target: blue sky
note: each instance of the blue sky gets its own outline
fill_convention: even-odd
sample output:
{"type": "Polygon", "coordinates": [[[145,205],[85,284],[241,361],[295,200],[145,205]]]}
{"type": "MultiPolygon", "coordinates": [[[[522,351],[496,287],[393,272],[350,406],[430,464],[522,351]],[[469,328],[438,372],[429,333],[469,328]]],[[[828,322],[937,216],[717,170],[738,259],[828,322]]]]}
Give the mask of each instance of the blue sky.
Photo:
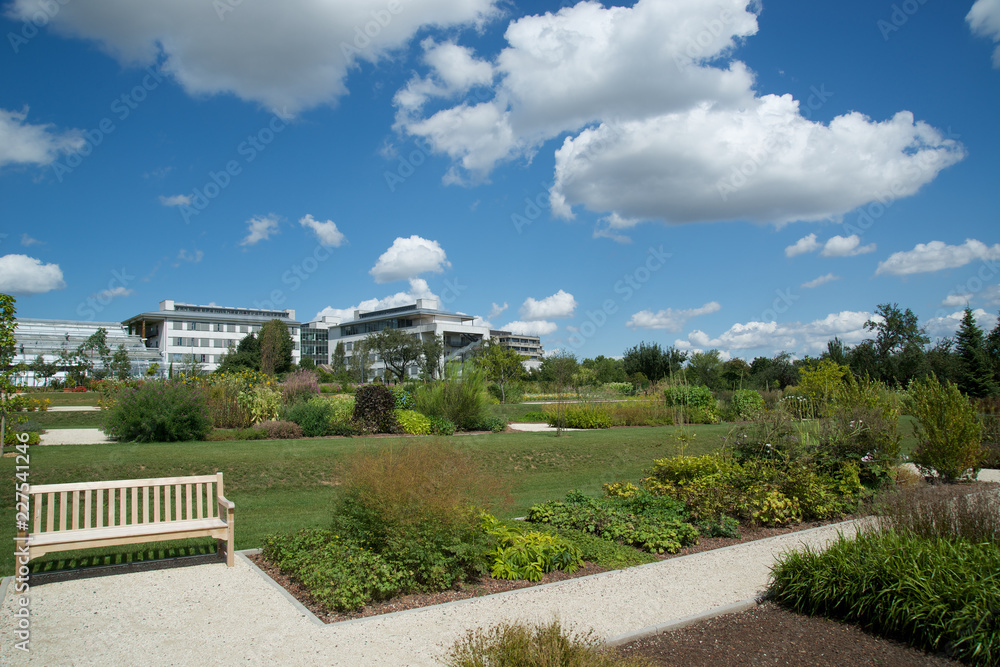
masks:
{"type": "Polygon", "coordinates": [[[862,325],[881,302],[912,308],[933,336],[951,335],[967,302],[991,328],[1000,304],[1000,188],[1000,0],[810,3],[781,0],[645,0],[629,5],[485,0],[216,1],[209,3],[18,0],[4,4],[0,25],[0,291],[15,293],[21,317],[115,321],[154,308],[160,300],[251,307],[294,308],[301,321],[435,295],[447,309],[478,316],[493,325],[541,335],[548,351],[564,348],[584,357],[618,354],[642,340],[748,359],[782,350],[815,356],[835,334],[852,344],[866,337],[862,325]]]}

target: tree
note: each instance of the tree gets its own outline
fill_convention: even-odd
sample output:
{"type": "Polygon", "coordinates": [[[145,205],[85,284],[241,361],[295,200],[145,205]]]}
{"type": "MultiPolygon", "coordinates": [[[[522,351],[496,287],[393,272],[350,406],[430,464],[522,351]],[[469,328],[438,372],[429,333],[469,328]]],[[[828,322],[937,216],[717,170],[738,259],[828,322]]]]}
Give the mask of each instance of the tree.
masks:
{"type": "Polygon", "coordinates": [[[342,373],[346,370],[346,356],[345,347],[343,341],[337,341],[331,361],[331,367],[333,375],[338,375],[342,373]]]}
{"type": "Polygon", "coordinates": [[[847,349],[839,337],[835,337],[827,343],[827,349],[822,358],[828,358],[834,363],[841,366],[848,365],[847,349]]]}
{"type": "Polygon", "coordinates": [[[721,388],[721,380],[722,364],[719,351],[714,349],[707,352],[700,352],[692,354],[685,369],[685,376],[691,384],[706,386],[713,392],[721,388]]]}
{"type": "Polygon", "coordinates": [[[745,360],[738,358],[733,358],[728,361],[723,363],[721,373],[722,384],[729,389],[741,389],[749,380],[751,373],[750,365],[745,360]]]}
{"type": "Polygon", "coordinates": [[[598,384],[603,384],[613,382],[627,382],[627,377],[622,360],[612,358],[600,355],[592,359],[585,359],[580,365],[592,370],[594,374],[593,379],[598,384]]]}
{"type": "Polygon", "coordinates": [[[132,368],[132,363],[127,350],[123,344],[120,343],[112,358],[110,364],[110,369],[116,379],[121,380],[126,380],[131,376],[132,368]]]}
{"type": "Polygon", "coordinates": [[[506,389],[512,383],[522,378],[524,374],[524,368],[522,363],[527,357],[519,354],[515,351],[502,345],[496,341],[489,339],[484,341],[474,357],[474,364],[483,371],[487,379],[493,382],[498,386],[501,396],[501,403],[506,403],[506,389]]]}
{"type": "Polygon", "coordinates": [[[8,415],[17,409],[17,398],[14,394],[16,388],[11,380],[16,346],[15,332],[17,325],[15,299],[12,295],[0,294],[0,454],[2,454],[8,415]]]}
{"type": "Polygon", "coordinates": [[[231,346],[222,358],[216,372],[220,374],[239,372],[243,370],[260,370],[260,342],[252,331],[242,338],[234,350],[231,346]]]}
{"type": "Polygon", "coordinates": [[[1000,314],[998,314],[997,322],[993,330],[986,336],[984,350],[993,375],[994,384],[1000,387],[1000,314]]]}
{"type": "Polygon", "coordinates": [[[622,361],[624,370],[627,376],[632,377],[637,373],[641,373],[652,382],[656,382],[678,372],[687,358],[687,353],[671,347],[664,349],[657,343],[648,344],[640,341],[640,345],[625,350],[622,361]]]}
{"type": "Polygon", "coordinates": [[[40,354],[30,363],[29,368],[33,373],[36,383],[40,378],[43,387],[47,387],[49,379],[57,373],[59,366],[55,363],[50,363],[46,362],[44,355],[40,354]]]}
{"type": "Polygon", "coordinates": [[[763,357],[756,357],[751,364],[751,382],[756,386],[765,390],[776,389],[783,389],[788,386],[796,384],[798,377],[798,372],[791,361],[791,356],[788,352],[782,351],[771,358],[763,357]]]}
{"type": "Polygon", "coordinates": [[[111,371],[111,351],[107,343],[107,330],[101,326],[78,347],[78,355],[86,360],[86,366],[97,380],[107,376],[111,371]],[[100,367],[98,368],[93,355],[100,361],[100,367]]]}
{"type": "Polygon", "coordinates": [[[261,328],[259,334],[260,356],[260,371],[267,375],[273,375],[285,372],[292,367],[292,353],[294,345],[286,324],[280,320],[275,318],[265,323],[261,328]]]}
{"type": "Polygon", "coordinates": [[[897,303],[877,305],[876,314],[881,320],[871,319],[865,322],[864,329],[875,332],[875,337],[872,341],[877,367],[878,378],[887,384],[899,386],[905,386],[912,379],[921,374],[921,368],[924,364],[923,349],[929,342],[929,338],[919,326],[917,316],[908,308],[902,312],[897,303]]]}
{"type": "Polygon", "coordinates": [[[419,359],[422,352],[421,342],[412,335],[395,328],[386,328],[381,331],[370,334],[365,338],[370,349],[379,355],[387,371],[391,372],[400,383],[405,380],[408,366],[419,359]]]}
{"type": "Polygon", "coordinates": [[[983,331],[978,327],[973,311],[966,305],[962,321],[955,337],[958,360],[958,373],[957,384],[963,393],[976,398],[991,396],[997,394],[997,387],[994,383],[986,349],[986,341],[983,331]]]}
{"type": "Polygon", "coordinates": [[[316,367],[316,363],[311,357],[305,356],[300,359],[299,366],[300,368],[310,370],[314,370],[316,367]]]}
{"type": "Polygon", "coordinates": [[[354,380],[362,384],[366,382],[371,365],[371,358],[372,354],[366,338],[356,341],[353,346],[353,350],[350,359],[350,370],[354,380]]]}
{"type": "Polygon", "coordinates": [[[426,380],[433,380],[442,376],[441,360],[444,354],[444,346],[443,337],[439,335],[433,335],[429,338],[425,339],[421,342],[421,370],[423,375],[426,380]]]}
{"type": "Polygon", "coordinates": [[[578,368],[576,356],[561,349],[558,354],[547,357],[543,360],[541,371],[551,377],[551,381],[556,384],[558,396],[557,409],[558,413],[556,437],[561,436],[564,427],[566,407],[562,399],[563,392],[578,368]]]}

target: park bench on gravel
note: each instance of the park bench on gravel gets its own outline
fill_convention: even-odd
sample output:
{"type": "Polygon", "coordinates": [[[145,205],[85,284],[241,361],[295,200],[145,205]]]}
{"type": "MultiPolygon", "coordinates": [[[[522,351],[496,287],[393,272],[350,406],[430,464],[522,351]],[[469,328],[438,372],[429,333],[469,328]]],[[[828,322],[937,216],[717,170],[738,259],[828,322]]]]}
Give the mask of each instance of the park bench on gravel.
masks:
{"type": "Polygon", "coordinates": [[[22,514],[23,504],[19,505],[18,553],[23,559],[25,546],[29,560],[52,552],[204,537],[217,538],[219,555],[225,551],[227,566],[234,566],[234,504],[223,496],[223,473],[211,475],[38,485],[28,486],[25,492],[30,505],[22,514]],[[25,525],[20,523],[26,514],[30,519],[25,525]]]}

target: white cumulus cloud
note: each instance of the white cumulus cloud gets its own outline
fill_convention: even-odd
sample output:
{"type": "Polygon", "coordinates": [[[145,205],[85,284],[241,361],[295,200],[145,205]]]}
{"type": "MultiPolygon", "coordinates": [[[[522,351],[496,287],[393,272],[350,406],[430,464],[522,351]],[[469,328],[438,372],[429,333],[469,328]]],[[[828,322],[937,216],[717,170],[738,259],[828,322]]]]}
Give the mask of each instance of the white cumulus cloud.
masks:
{"type": "Polygon", "coordinates": [[[989,246],[982,242],[974,239],[968,239],[961,245],[949,245],[941,241],[934,241],[924,244],[917,244],[913,250],[896,252],[877,266],[876,274],[907,275],[960,267],[977,260],[994,261],[1000,260],[1000,243],[989,246]]]}
{"type": "Polygon", "coordinates": [[[525,321],[518,320],[507,323],[500,329],[517,334],[535,336],[543,336],[548,335],[554,332],[558,329],[558,325],[554,322],[543,320],[531,320],[525,321]]]}
{"type": "Polygon", "coordinates": [[[426,281],[419,278],[411,278],[409,282],[410,288],[406,291],[402,291],[380,298],[373,298],[362,301],[355,306],[343,308],[337,308],[329,306],[321,310],[314,316],[313,321],[317,321],[326,316],[338,323],[354,319],[355,310],[371,311],[392,308],[414,304],[417,299],[435,299],[440,305],[440,298],[431,291],[426,281]]]}
{"type": "MultiPolygon", "coordinates": [[[[923,325],[925,331],[931,339],[954,336],[964,317],[964,309],[949,314],[928,319],[923,325]]],[[[996,316],[989,313],[981,308],[973,309],[973,315],[980,328],[989,331],[996,326],[997,320],[996,316]]]]}
{"type": "Polygon", "coordinates": [[[186,206],[191,205],[191,196],[183,194],[177,194],[179,195],[165,196],[159,196],[159,200],[162,205],[167,207],[186,206]]]}
{"type": "Polygon", "coordinates": [[[830,273],[820,276],[812,280],[801,284],[801,288],[811,289],[830,282],[841,279],[841,277],[831,273],[830,273]]]}
{"type": "Polygon", "coordinates": [[[868,312],[843,311],[838,313],[832,313],[823,318],[807,322],[796,321],[780,323],[773,321],[767,322],[753,321],[735,324],[717,337],[713,337],[701,330],[693,330],[683,339],[676,340],[674,344],[678,349],[691,350],[714,348],[727,352],[751,350],[762,350],[768,355],[782,351],[816,354],[824,350],[829,340],[836,336],[849,345],[859,343],[870,335],[863,324],[870,319],[879,319],[868,312]]]}
{"type": "Polygon", "coordinates": [[[94,295],[103,302],[106,302],[116,298],[129,296],[134,293],[134,290],[128,289],[123,286],[118,286],[113,288],[103,290],[94,295]]]}
{"type": "Polygon", "coordinates": [[[530,297],[526,299],[520,309],[520,316],[526,320],[545,320],[572,317],[577,304],[573,295],[560,289],[557,293],[539,300],[530,297]]]}
{"type": "Polygon", "coordinates": [[[346,238],[333,221],[329,220],[322,222],[315,220],[312,215],[308,214],[299,220],[300,225],[308,228],[312,230],[321,244],[325,246],[339,247],[345,242],[346,238]]]}
{"type": "Polygon", "coordinates": [[[941,305],[945,307],[963,307],[970,303],[973,295],[970,293],[963,293],[961,294],[950,294],[943,299],[941,305]]]}
{"type": "Polygon", "coordinates": [[[25,122],[29,108],[25,107],[22,112],[0,109],[0,167],[11,164],[28,164],[40,166],[51,164],[62,154],[74,152],[83,146],[84,142],[79,130],[57,131],[52,124],[32,124],[25,122]]]}
{"type": "Polygon", "coordinates": [[[45,264],[39,259],[20,254],[11,254],[0,257],[0,292],[16,295],[29,295],[38,294],[65,288],[62,272],[58,264],[45,264]]]}
{"type": "Polygon", "coordinates": [[[874,252],[877,245],[873,243],[865,246],[860,246],[861,240],[857,233],[847,237],[836,235],[827,240],[820,255],[824,257],[847,257],[874,252]]]}
{"type": "Polygon", "coordinates": [[[364,61],[375,63],[409,43],[417,32],[427,27],[447,28],[478,23],[495,14],[492,0],[443,0],[389,3],[384,0],[291,0],[245,4],[234,2],[198,3],[152,0],[140,4],[126,0],[61,4],[55,14],[48,9],[48,0],[15,0],[6,7],[9,19],[28,21],[39,15],[48,16],[48,26],[58,33],[93,41],[124,65],[146,66],[161,63],[162,71],[177,81],[187,93],[194,96],[230,93],[246,101],[258,102],[275,111],[292,114],[304,108],[334,102],[348,92],[345,81],[349,70],[364,61]]]}
{"type": "Polygon", "coordinates": [[[239,244],[243,246],[254,245],[263,240],[266,240],[279,231],[279,218],[272,214],[267,216],[256,216],[247,221],[247,235],[239,244]]]}
{"type": "Polygon", "coordinates": [[[450,268],[451,264],[447,259],[445,251],[437,241],[425,239],[415,234],[407,238],[397,237],[392,244],[378,259],[375,265],[369,272],[378,284],[412,278],[424,272],[442,273],[446,268],[450,268]]]}
{"type": "Polygon", "coordinates": [[[718,312],[721,308],[720,303],[712,301],[698,308],[677,310],[669,308],[654,313],[648,310],[639,311],[631,316],[626,325],[633,329],[641,328],[648,329],[660,329],[673,332],[679,331],[689,319],[702,315],[718,312]]]}
{"type": "MultiPolygon", "coordinates": [[[[990,39],[995,43],[1000,42],[1000,0],[977,0],[967,14],[966,19],[973,33],[979,36],[990,39]]],[[[1000,45],[993,52],[993,66],[1000,69],[1000,45]]]]}
{"type": "Polygon", "coordinates": [[[491,304],[491,308],[490,312],[488,316],[491,319],[498,317],[502,313],[507,310],[509,306],[505,301],[502,306],[494,302],[491,304]]]}
{"type": "Polygon", "coordinates": [[[814,232],[798,240],[796,243],[785,248],[785,253],[787,257],[793,257],[798,255],[816,251],[822,246],[817,240],[817,236],[814,232]]]}

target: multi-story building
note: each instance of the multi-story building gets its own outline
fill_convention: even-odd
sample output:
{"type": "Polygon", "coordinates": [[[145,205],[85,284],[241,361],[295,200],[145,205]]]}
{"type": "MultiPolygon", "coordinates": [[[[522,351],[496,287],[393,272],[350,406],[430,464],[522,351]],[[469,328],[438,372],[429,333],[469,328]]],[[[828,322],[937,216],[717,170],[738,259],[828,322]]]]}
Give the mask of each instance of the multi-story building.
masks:
{"type": "MultiPolygon", "coordinates": [[[[346,357],[349,363],[356,344],[370,334],[389,328],[399,329],[426,341],[435,335],[443,339],[444,350],[443,361],[462,360],[489,335],[489,327],[474,324],[475,317],[439,310],[437,301],[433,299],[418,299],[414,304],[373,311],[356,310],[352,319],[330,327],[328,344],[331,351],[339,343],[343,343],[346,357]]],[[[384,375],[385,365],[381,360],[373,356],[372,371],[375,376],[384,375]]],[[[406,371],[410,377],[419,375],[419,367],[414,362],[406,371]]]]}
{"type": "Polygon", "coordinates": [[[264,323],[275,318],[285,323],[293,341],[293,362],[298,363],[300,359],[300,323],[295,319],[295,310],[270,310],[184,304],[166,300],[160,302],[158,310],[139,314],[122,322],[130,334],[138,335],[144,342],[146,348],[158,350],[163,363],[187,365],[197,363],[200,370],[210,372],[217,368],[223,355],[249,333],[258,333],[264,323]]]}
{"type": "MultiPolygon", "coordinates": [[[[14,333],[16,343],[12,363],[29,365],[40,356],[48,363],[58,362],[61,356],[76,350],[102,327],[106,332],[106,344],[113,354],[123,345],[132,362],[132,375],[145,375],[152,365],[161,361],[158,351],[148,349],[138,336],[129,334],[119,322],[96,322],[24,318],[17,318],[17,326],[14,333]]],[[[20,380],[31,386],[39,382],[29,369],[20,380]]],[[[105,370],[99,357],[95,354],[92,358],[95,370],[105,370]]],[[[53,378],[61,380],[66,377],[66,367],[61,367],[53,378]]]]}
{"type": "Polygon", "coordinates": [[[300,328],[301,356],[302,361],[308,358],[318,365],[330,364],[329,329],[332,324],[321,321],[306,323],[300,328]]]}
{"type": "Polygon", "coordinates": [[[544,351],[539,337],[521,334],[515,334],[509,331],[491,330],[490,337],[501,345],[528,357],[523,363],[526,370],[539,368],[544,355],[544,351]]]}

